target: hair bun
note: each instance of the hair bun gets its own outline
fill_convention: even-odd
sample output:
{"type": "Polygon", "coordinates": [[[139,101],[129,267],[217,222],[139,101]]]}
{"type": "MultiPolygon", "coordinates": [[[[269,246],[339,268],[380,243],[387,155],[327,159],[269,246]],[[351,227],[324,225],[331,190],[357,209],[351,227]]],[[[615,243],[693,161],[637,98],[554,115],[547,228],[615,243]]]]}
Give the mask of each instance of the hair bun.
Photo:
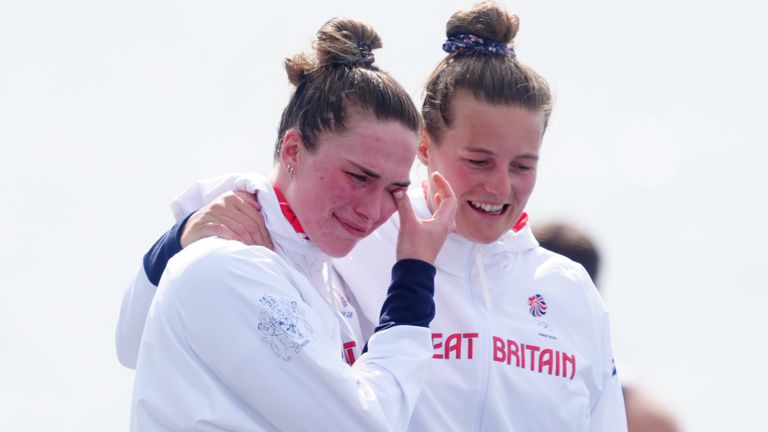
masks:
{"type": "Polygon", "coordinates": [[[511,43],[517,33],[519,26],[519,20],[517,16],[509,13],[494,2],[490,1],[487,1],[477,4],[470,9],[457,12],[452,15],[448,21],[446,27],[446,34],[448,38],[463,34],[468,34],[500,43],[507,44],[511,43]]]}
{"type": "Polygon", "coordinates": [[[341,65],[378,69],[372,64],[376,61],[372,51],[382,47],[381,39],[375,30],[365,23],[350,18],[333,18],[324,24],[317,33],[314,44],[315,54],[314,58],[306,54],[301,53],[285,60],[285,67],[290,82],[297,86],[303,81],[308,74],[317,69],[324,66],[341,65]]]}
{"type": "Polygon", "coordinates": [[[356,20],[345,18],[333,18],[323,25],[317,34],[315,45],[316,54],[320,65],[339,64],[354,66],[371,66],[375,60],[372,50],[383,47],[380,38],[374,29],[368,25],[356,20]]]}

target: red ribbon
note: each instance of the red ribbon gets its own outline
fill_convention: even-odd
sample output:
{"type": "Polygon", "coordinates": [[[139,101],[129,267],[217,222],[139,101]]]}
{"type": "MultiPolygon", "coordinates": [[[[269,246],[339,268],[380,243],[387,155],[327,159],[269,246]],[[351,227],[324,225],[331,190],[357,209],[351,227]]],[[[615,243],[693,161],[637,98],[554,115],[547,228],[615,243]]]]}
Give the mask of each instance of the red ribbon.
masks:
{"type": "Polygon", "coordinates": [[[285,217],[292,226],[296,232],[301,234],[305,234],[304,230],[299,221],[297,217],[293,211],[290,207],[280,189],[276,185],[272,185],[277,196],[279,205],[282,212],[285,217]]]}

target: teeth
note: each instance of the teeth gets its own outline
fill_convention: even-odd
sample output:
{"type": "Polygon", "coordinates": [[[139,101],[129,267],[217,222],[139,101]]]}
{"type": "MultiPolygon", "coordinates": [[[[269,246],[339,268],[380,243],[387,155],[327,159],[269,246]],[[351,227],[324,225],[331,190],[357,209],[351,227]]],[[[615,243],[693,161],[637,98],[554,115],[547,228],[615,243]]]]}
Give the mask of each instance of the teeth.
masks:
{"type": "Polygon", "coordinates": [[[504,204],[495,204],[497,205],[492,204],[469,201],[472,206],[476,208],[484,210],[486,212],[492,213],[499,212],[504,208],[504,204]]]}

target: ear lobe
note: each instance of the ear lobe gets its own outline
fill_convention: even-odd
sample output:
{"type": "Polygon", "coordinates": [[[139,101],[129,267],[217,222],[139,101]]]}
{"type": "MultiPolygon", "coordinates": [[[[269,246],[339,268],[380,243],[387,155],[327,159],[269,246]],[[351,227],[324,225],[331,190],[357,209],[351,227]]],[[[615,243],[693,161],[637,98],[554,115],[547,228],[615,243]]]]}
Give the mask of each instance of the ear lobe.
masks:
{"type": "Polygon", "coordinates": [[[432,140],[427,129],[425,128],[422,132],[419,142],[417,152],[417,156],[420,162],[426,166],[429,160],[429,149],[432,144],[432,140]]]}
{"type": "Polygon", "coordinates": [[[282,165],[295,167],[297,165],[299,150],[303,145],[301,134],[296,128],[291,128],[286,131],[283,137],[283,143],[280,152],[280,160],[282,165]]]}

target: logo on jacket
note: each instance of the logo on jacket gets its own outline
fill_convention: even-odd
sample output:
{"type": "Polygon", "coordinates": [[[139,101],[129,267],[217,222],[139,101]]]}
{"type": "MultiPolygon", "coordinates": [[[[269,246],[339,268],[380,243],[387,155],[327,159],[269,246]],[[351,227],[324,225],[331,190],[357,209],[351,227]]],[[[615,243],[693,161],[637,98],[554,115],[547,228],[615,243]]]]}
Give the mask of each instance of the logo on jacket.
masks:
{"type": "Polygon", "coordinates": [[[546,315],[548,307],[543,297],[539,294],[535,294],[535,295],[528,298],[529,310],[532,316],[537,317],[541,317],[546,315]]]}
{"type": "Polygon", "coordinates": [[[292,356],[297,353],[310,342],[309,337],[313,331],[311,326],[304,316],[304,312],[295,300],[277,299],[268,295],[259,300],[262,305],[259,318],[258,330],[262,333],[262,340],[269,345],[275,355],[285,361],[290,361],[292,356]]]}

